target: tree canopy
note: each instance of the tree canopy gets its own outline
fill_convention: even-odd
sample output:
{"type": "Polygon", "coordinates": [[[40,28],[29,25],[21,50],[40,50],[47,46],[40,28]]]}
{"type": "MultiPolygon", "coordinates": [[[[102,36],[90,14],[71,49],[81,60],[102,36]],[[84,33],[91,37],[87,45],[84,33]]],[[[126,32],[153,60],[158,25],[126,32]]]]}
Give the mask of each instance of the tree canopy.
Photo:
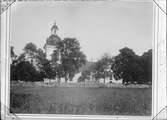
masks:
{"type": "MultiPolygon", "coordinates": [[[[124,84],[131,83],[144,83],[149,80],[144,75],[149,73],[146,73],[146,69],[153,69],[148,66],[149,65],[145,66],[149,60],[152,64],[152,61],[147,58],[149,57],[144,57],[148,55],[148,53],[144,53],[147,55],[140,56],[136,55],[134,51],[131,49],[126,47],[124,48],[119,50],[120,53],[116,56],[115,55],[114,61],[112,65],[112,69],[114,74],[115,79],[122,79],[124,84]]],[[[149,55],[151,55],[150,53],[149,55]]]]}
{"type": "Polygon", "coordinates": [[[27,44],[26,45],[23,50],[26,52],[36,52],[37,50],[37,48],[35,44],[31,42],[27,44]]]}
{"type": "Polygon", "coordinates": [[[101,78],[104,79],[104,84],[105,82],[106,77],[109,77],[109,79],[112,75],[111,67],[113,59],[112,61],[112,59],[108,54],[104,54],[100,60],[99,60],[95,63],[93,71],[94,75],[94,76],[96,79],[97,80],[101,78]]]}
{"type": "Polygon", "coordinates": [[[37,81],[41,81],[43,79],[40,79],[39,74],[37,70],[35,68],[30,62],[26,61],[22,61],[20,62],[15,66],[11,66],[11,73],[12,71],[11,75],[11,79],[13,80],[28,81],[26,82],[30,81],[33,82],[37,81]]]}
{"type": "MultiPolygon", "coordinates": [[[[42,81],[44,78],[53,79],[57,78],[59,81],[61,78],[65,78],[65,81],[72,81],[75,74],[81,71],[79,69],[89,62],[86,60],[86,56],[81,50],[80,44],[78,40],[74,38],[66,38],[58,42],[56,48],[53,52],[51,56],[51,60],[46,59],[46,54],[41,48],[37,48],[34,43],[28,43],[24,48],[23,53],[18,56],[14,53],[13,47],[11,47],[11,58],[15,58],[15,62],[11,62],[11,80],[36,81],[42,81]],[[31,60],[33,60],[36,62],[31,62],[28,58],[29,56],[31,60]]],[[[132,49],[126,47],[119,50],[119,54],[113,57],[105,53],[98,61],[93,63],[90,67],[82,71],[78,82],[94,79],[99,82],[99,79],[103,79],[105,84],[106,78],[110,78],[114,77],[117,80],[123,79],[123,84],[138,83],[152,83],[152,51],[151,49],[144,53],[140,56],[136,55],[132,49]]]]}
{"type": "Polygon", "coordinates": [[[63,73],[64,76],[66,81],[68,80],[72,80],[75,74],[79,69],[82,65],[86,63],[86,57],[84,53],[80,50],[80,46],[79,41],[74,38],[65,38],[61,43],[60,48],[60,52],[61,60],[60,60],[61,62],[63,73]]]}

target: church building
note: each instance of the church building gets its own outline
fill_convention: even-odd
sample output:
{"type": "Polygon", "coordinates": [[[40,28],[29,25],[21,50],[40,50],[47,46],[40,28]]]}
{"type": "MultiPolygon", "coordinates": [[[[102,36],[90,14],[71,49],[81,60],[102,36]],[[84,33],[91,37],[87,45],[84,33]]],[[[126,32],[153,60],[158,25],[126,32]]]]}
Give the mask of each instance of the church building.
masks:
{"type": "MultiPolygon", "coordinates": [[[[58,26],[56,25],[56,21],[51,28],[51,34],[46,40],[46,42],[44,46],[45,51],[46,55],[46,58],[49,60],[51,60],[53,52],[56,51],[57,51],[57,46],[59,41],[60,43],[61,39],[57,34],[58,26]]],[[[60,60],[60,56],[58,53],[58,57],[60,60]]]]}

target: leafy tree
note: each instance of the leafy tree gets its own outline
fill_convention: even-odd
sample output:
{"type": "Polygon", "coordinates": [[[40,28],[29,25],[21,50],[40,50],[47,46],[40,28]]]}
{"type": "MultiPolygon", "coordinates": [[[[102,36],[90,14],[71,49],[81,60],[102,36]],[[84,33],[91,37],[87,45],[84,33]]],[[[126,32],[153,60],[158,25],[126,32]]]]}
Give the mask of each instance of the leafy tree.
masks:
{"type": "Polygon", "coordinates": [[[111,66],[113,61],[111,57],[107,54],[104,54],[101,59],[96,62],[94,66],[94,76],[97,80],[101,78],[105,79],[104,80],[104,84],[105,82],[106,77],[111,77],[112,75],[111,66]]]}
{"type": "Polygon", "coordinates": [[[35,81],[39,81],[42,79],[39,78],[39,74],[37,70],[35,68],[30,62],[26,61],[22,61],[18,63],[15,67],[15,73],[17,80],[25,81],[29,81],[33,82],[35,81]]]}
{"type": "Polygon", "coordinates": [[[10,67],[10,80],[13,81],[17,81],[18,80],[17,76],[17,72],[16,65],[15,64],[11,64],[10,67]]]}
{"type": "Polygon", "coordinates": [[[59,51],[58,50],[54,50],[51,56],[51,59],[54,64],[58,63],[59,59],[60,61],[59,51]]]}
{"type": "Polygon", "coordinates": [[[69,80],[72,80],[75,74],[79,69],[82,65],[86,63],[86,57],[82,51],[80,49],[80,45],[78,41],[74,38],[65,38],[60,44],[59,48],[60,50],[61,61],[62,73],[65,78],[66,83],[68,79],[69,80]]]}
{"type": "Polygon", "coordinates": [[[55,78],[55,71],[53,69],[50,61],[46,59],[46,60],[42,62],[42,64],[40,74],[41,77],[44,78],[52,79],[55,78]]]}
{"type": "Polygon", "coordinates": [[[37,48],[35,44],[30,42],[31,43],[27,43],[23,50],[24,50],[24,53],[23,53],[26,60],[30,62],[34,65],[36,65],[33,63],[37,63],[36,62],[37,48]]]}
{"type": "Polygon", "coordinates": [[[41,71],[42,67],[42,66],[46,60],[46,55],[43,50],[39,48],[39,49],[36,50],[36,55],[33,57],[36,59],[36,63],[38,67],[39,71],[41,71]]]}
{"type": "Polygon", "coordinates": [[[18,57],[18,62],[23,61],[28,61],[32,63],[33,63],[36,58],[37,52],[37,48],[35,44],[30,42],[31,43],[27,43],[24,48],[23,50],[25,51],[18,57]]]}
{"type": "Polygon", "coordinates": [[[29,43],[25,46],[24,51],[19,57],[18,55],[18,59],[17,57],[15,64],[12,64],[11,67],[11,79],[27,81],[42,81],[44,77],[44,75],[42,71],[43,71],[42,68],[43,70],[43,65],[45,62],[46,61],[45,54],[42,49],[37,49],[35,44],[31,43],[29,43]],[[32,60],[36,61],[35,65],[31,60],[32,60]]]}
{"type": "Polygon", "coordinates": [[[142,68],[139,61],[139,56],[137,56],[133,50],[129,48],[125,47],[125,48],[119,50],[120,54],[119,53],[116,57],[115,55],[114,61],[112,65],[112,69],[114,74],[114,76],[116,80],[121,79],[122,79],[124,84],[125,83],[141,82],[137,80],[139,80],[139,76],[142,76],[142,68]]]}
{"type": "Polygon", "coordinates": [[[86,79],[89,80],[91,79],[91,71],[89,70],[85,70],[83,71],[82,71],[81,75],[78,79],[78,82],[85,82],[86,79]]]}
{"type": "Polygon", "coordinates": [[[146,83],[151,82],[152,82],[152,49],[151,49],[146,52],[142,54],[144,55],[142,55],[140,60],[143,70],[144,81],[145,80],[144,82],[148,82],[146,83]]]}
{"type": "Polygon", "coordinates": [[[29,43],[27,43],[23,50],[27,53],[35,53],[37,50],[37,48],[35,44],[31,42],[29,43]]]}

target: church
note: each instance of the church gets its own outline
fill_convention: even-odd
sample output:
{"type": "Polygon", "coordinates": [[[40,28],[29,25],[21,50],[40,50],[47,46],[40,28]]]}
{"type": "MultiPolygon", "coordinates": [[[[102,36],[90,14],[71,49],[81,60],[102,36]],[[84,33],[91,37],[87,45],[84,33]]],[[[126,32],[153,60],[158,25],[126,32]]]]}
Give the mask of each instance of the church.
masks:
{"type": "MultiPolygon", "coordinates": [[[[58,45],[61,40],[61,39],[57,34],[57,30],[59,30],[58,26],[57,26],[56,22],[52,25],[51,30],[51,32],[50,36],[46,39],[46,44],[45,42],[44,48],[46,56],[46,59],[50,60],[52,59],[52,55],[55,50],[58,54],[57,53],[58,62],[56,63],[60,64],[60,57],[61,59],[60,53],[58,49],[58,45]]],[[[81,70],[79,73],[75,74],[75,75],[72,81],[68,81],[70,82],[74,82],[74,83],[78,82],[78,80],[81,75],[81,70]]],[[[44,82],[55,82],[59,79],[54,78],[56,79],[51,80],[47,79],[44,80],[44,82]]],[[[107,83],[111,81],[109,77],[105,79],[107,80],[106,81],[107,83]]],[[[60,81],[62,82],[65,82],[65,79],[63,78],[62,77],[60,81]]],[[[98,81],[102,83],[105,81],[102,79],[101,79],[98,81]]],[[[93,82],[94,81],[94,77],[93,79],[91,74],[91,79],[92,77],[91,81],[93,82]]],[[[113,82],[115,81],[113,80],[112,80],[113,82]]],[[[86,64],[85,66],[87,66],[86,64]]],[[[117,82],[116,80],[115,82],[117,82]]],[[[83,67],[84,69],[84,66],[83,67]]],[[[89,83],[89,80],[88,81],[89,83]]]]}
{"type": "MultiPolygon", "coordinates": [[[[49,60],[51,60],[53,52],[56,51],[57,51],[57,47],[58,43],[62,40],[61,39],[57,34],[58,27],[56,23],[56,21],[51,28],[51,34],[46,40],[46,44],[45,42],[44,49],[46,54],[46,58],[49,60]]],[[[58,56],[57,56],[60,62],[60,56],[58,53],[58,56]]]]}
{"type": "MultiPolygon", "coordinates": [[[[51,28],[51,34],[46,40],[46,44],[45,42],[44,48],[46,56],[46,59],[50,60],[52,59],[52,55],[54,51],[57,51],[58,53],[57,59],[58,57],[58,62],[56,62],[60,64],[60,54],[57,48],[58,44],[62,39],[57,35],[57,30],[59,30],[58,25],[57,27],[56,21],[51,28]]],[[[78,78],[80,77],[81,73],[79,73],[75,75],[72,82],[77,82],[78,78]]],[[[56,78],[52,80],[45,79],[44,82],[48,82],[46,81],[50,82],[52,81],[54,82],[58,80],[56,78]]],[[[61,78],[61,82],[65,82],[65,79],[63,78],[61,78]]]]}

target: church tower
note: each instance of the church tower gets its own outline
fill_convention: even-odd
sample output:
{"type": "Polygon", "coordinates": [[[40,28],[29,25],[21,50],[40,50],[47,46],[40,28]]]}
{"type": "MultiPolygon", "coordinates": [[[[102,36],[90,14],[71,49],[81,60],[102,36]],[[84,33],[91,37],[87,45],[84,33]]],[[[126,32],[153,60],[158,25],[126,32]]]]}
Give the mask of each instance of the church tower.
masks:
{"type": "MultiPolygon", "coordinates": [[[[48,60],[51,60],[53,52],[56,51],[58,52],[57,49],[58,42],[62,41],[61,40],[61,39],[57,34],[58,27],[56,23],[56,21],[51,28],[51,34],[46,40],[46,42],[44,46],[46,57],[48,60]]],[[[59,60],[60,58],[59,57],[59,53],[58,56],[59,60]]]]}
{"type": "Polygon", "coordinates": [[[51,33],[52,35],[56,35],[56,31],[59,30],[57,24],[56,26],[56,21],[51,28],[51,33]]]}

